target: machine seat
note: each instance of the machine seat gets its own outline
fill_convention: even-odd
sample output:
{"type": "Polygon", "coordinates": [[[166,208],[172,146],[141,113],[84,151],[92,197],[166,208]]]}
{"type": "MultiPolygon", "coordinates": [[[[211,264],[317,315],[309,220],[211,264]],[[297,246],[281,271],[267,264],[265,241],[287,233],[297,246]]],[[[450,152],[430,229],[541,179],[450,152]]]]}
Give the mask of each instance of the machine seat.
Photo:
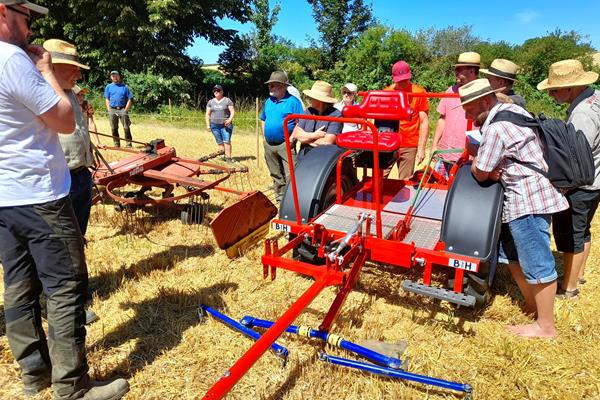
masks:
{"type": "MultiPolygon", "coordinates": [[[[407,92],[379,90],[381,91],[369,91],[364,95],[363,102],[357,105],[345,106],[342,111],[343,117],[383,120],[406,120],[410,119],[414,112],[409,102],[407,92]]],[[[345,132],[338,135],[336,139],[336,144],[341,147],[356,150],[376,151],[373,138],[373,132],[368,129],[364,130],[345,132]]],[[[402,145],[402,135],[398,132],[378,132],[378,146],[377,150],[381,152],[394,152],[402,145]]]]}

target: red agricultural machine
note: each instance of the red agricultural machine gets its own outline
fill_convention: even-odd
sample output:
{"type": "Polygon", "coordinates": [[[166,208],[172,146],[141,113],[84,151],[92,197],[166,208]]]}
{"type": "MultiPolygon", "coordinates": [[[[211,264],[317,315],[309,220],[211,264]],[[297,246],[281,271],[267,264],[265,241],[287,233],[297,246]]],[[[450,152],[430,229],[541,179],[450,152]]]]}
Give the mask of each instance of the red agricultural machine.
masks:
{"type": "MultiPolygon", "coordinates": [[[[337,315],[359,278],[361,270],[367,261],[405,269],[421,268],[423,273],[421,282],[403,280],[403,290],[465,306],[478,306],[486,303],[495,271],[496,250],[500,227],[503,191],[498,183],[479,183],[471,176],[469,156],[464,152],[445,178],[435,172],[431,165],[444,150],[433,154],[427,167],[409,180],[383,178],[382,170],[394,164],[396,152],[403,145],[399,132],[379,132],[371,120],[399,120],[411,118],[414,112],[410,105],[410,96],[453,97],[458,95],[429,93],[417,94],[394,91],[373,91],[364,93],[362,104],[345,107],[339,121],[360,124],[361,130],[337,135],[337,146],[315,147],[300,158],[296,167],[290,163],[291,178],[280,206],[279,217],[271,222],[271,227],[288,235],[288,242],[282,245],[276,240],[266,240],[262,261],[264,278],[276,279],[277,269],[289,270],[312,278],[315,282],[274,322],[252,323],[253,317],[246,317],[239,323],[222,317],[205,306],[200,307],[203,314],[209,313],[254,338],[256,342],[205,394],[204,399],[222,399],[262,354],[271,348],[280,356],[283,352],[274,348],[276,339],[286,331],[319,338],[338,347],[343,340],[330,332],[337,315]],[[339,291],[318,329],[299,328],[290,325],[327,286],[338,286],[339,291]],[[244,328],[253,327],[268,328],[262,335],[244,328]],[[444,283],[435,283],[433,278],[441,275],[448,279],[444,283]]],[[[369,359],[371,363],[349,360],[324,354],[322,360],[339,365],[469,393],[471,389],[469,385],[409,373],[402,370],[399,360],[391,362],[360,348],[355,354],[369,359]]],[[[290,115],[284,121],[288,158],[292,159],[287,122],[291,119],[331,120],[328,116],[290,115]]]]}
{"type": "Polygon", "coordinates": [[[116,203],[119,210],[130,212],[141,209],[156,208],[171,209],[179,212],[183,224],[198,224],[204,222],[206,209],[203,202],[209,199],[208,190],[216,190],[239,196],[239,200],[221,211],[210,223],[211,228],[219,247],[226,250],[228,255],[233,258],[238,252],[265,237],[268,231],[269,222],[277,213],[277,209],[261,191],[246,192],[226,187],[222,185],[232,174],[247,173],[248,169],[244,166],[228,167],[210,161],[221,154],[215,153],[197,160],[177,156],[175,148],[166,146],[163,139],[158,139],[148,143],[141,143],[145,146],[142,151],[115,147],[101,146],[102,149],[123,152],[126,156],[112,163],[107,162],[100,152],[96,152],[97,164],[93,177],[98,192],[94,199],[94,203],[105,197],[109,197],[116,203]],[[247,216],[243,221],[236,221],[241,213],[247,216]],[[176,187],[184,188],[175,192],[176,187]]]}

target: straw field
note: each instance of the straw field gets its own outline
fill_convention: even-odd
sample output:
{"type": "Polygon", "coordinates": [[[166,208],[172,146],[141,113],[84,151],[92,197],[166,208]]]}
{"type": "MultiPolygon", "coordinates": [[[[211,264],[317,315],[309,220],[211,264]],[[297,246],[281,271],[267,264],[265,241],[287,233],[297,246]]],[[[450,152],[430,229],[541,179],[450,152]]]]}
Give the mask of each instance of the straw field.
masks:
{"type": "MultiPolygon", "coordinates": [[[[152,219],[152,215],[140,214],[136,223],[107,204],[93,207],[86,252],[93,298],[90,306],[101,318],[88,328],[87,344],[90,373],[96,380],[121,376],[130,380],[131,390],[125,399],[199,399],[253,342],[212,318],[200,325],[196,307],[203,303],[219,309],[236,319],[248,314],[266,319],[276,319],[312,282],[308,279],[280,269],[276,281],[263,281],[259,246],[232,262],[217,248],[207,226],[184,226],[177,217],[152,219]]],[[[479,313],[402,292],[399,284],[408,275],[383,266],[365,266],[356,290],[349,296],[333,330],[349,340],[373,339],[389,342],[408,341],[409,371],[473,385],[475,399],[554,399],[559,400],[600,399],[600,282],[598,266],[600,247],[595,244],[588,262],[587,283],[582,287],[579,301],[557,301],[555,311],[559,334],[555,340],[526,340],[510,335],[504,325],[528,322],[529,318],[521,312],[519,292],[504,270],[499,274],[492,303],[479,313]]],[[[295,336],[284,336],[278,341],[290,350],[289,364],[283,369],[274,355],[267,352],[229,394],[231,399],[459,399],[462,395],[421,385],[378,377],[320,362],[321,345],[295,336]]],[[[134,138],[145,141],[162,137],[182,155],[196,157],[216,150],[211,135],[197,128],[178,128],[159,123],[139,121],[132,126],[134,138]]],[[[234,132],[234,156],[251,170],[248,176],[232,178],[230,186],[261,189],[271,184],[264,162],[255,160],[256,139],[253,132],[234,132]]],[[[21,399],[19,375],[6,341],[3,302],[0,298],[0,399],[21,399]]],[[[332,287],[324,291],[296,323],[317,327],[336,293],[332,287]]],[[[235,198],[211,193],[210,215],[235,198]]],[[[38,395],[38,399],[51,399],[50,389],[38,395]]],[[[598,216],[594,225],[594,235],[600,236],[598,216]]],[[[327,349],[333,354],[349,357],[340,350],[327,349]]],[[[101,120],[98,127],[107,132],[107,124],[101,120]]]]}

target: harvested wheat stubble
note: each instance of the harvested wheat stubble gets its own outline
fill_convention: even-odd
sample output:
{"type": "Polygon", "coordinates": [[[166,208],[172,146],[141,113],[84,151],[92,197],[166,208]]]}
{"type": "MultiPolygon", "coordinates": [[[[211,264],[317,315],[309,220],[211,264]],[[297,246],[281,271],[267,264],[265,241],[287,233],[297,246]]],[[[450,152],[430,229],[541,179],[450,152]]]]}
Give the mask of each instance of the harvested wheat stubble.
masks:
{"type": "MultiPolygon", "coordinates": [[[[281,270],[274,282],[262,281],[261,246],[232,261],[216,247],[208,228],[183,226],[177,218],[148,222],[137,232],[124,231],[121,226],[124,217],[110,205],[100,205],[93,208],[86,252],[93,296],[92,307],[101,319],[88,328],[88,357],[92,376],[96,378],[125,377],[131,381],[131,391],[125,399],[199,399],[217,379],[248,349],[253,342],[211,318],[204,324],[198,324],[196,307],[203,302],[237,319],[247,314],[266,319],[275,319],[312,283],[309,279],[281,270]]],[[[409,344],[410,371],[473,385],[476,399],[600,399],[600,320],[597,316],[600,305],[598,270],[600,246],[595,245],[588,261],[587,282],[582,288],[579,301],[557,301],[556,313],[559,335],[555,340],[525,340],[511,336],[504,328],[505,324],[529,321],[520,311],[518,291],[505,272],[500,273],[493,303],[479,314],[405,293],[399,288],[405,274],[384,267],[366,266],[356,291],[351,292],[333,330],[349,340],[376,339],[391,342],[407,340],[409,344]]],[[[290,349],[289,363],[283,370],[274,354],[266,353],[234,388],[229,399],[458,399],[461,395],[420,385],[386,379],[322,363],[318,358],[321,348],[318,344],[295,336],[284,336],[278,341],[290,349]]],[[[206,131],[136,123],[132,129],[136,139],[149,140],[161,137],[181,155],[195,157],[215,151],[214,139],[206,131]]],[[[258,167],[254,155],[255,137],[252,133],[235,131],[233,138],[233,151],[251,171],[248,177],[238,180],[246,189],[267,187],[270,181],[264,162],[258,167]]],[[[0,311],[0,399],[22,399],[18,374],[4,334],[4,316],[0,311]]],[[[317,326],[335,295],[335,289],[328,288],[295,323],[317,326]]],[[[211,191],[212,215],[235,198],[211,191]]],[[[51,390],[45,390],[38,399],[52,399],[51,390]]],[[[597,217],[593,233],[598,237],[600,224],[597,217]]],[[[100,121],[100,130],[108,131],[105,121],[100,121]]],[[[332,354],[349,356],[338,350],[329,349],[332,354]]]]}

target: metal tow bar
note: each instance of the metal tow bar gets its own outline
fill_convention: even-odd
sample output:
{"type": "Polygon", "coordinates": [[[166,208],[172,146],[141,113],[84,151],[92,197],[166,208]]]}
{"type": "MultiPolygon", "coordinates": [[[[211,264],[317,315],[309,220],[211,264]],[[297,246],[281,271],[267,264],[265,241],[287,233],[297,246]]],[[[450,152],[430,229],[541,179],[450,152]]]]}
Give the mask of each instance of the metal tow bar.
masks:
{"type": "Polygon", "coordinates": [[[368,219],[372,220],[373,217],[369,214],[365,212],[359,213],[359,218],[355,225],[352,228],[341,240],[336,249],[328,254],[327,256],[331,262],[335,262],[337,259],[340,264],[343,262],[343,257],[339,257],[339,255],[349,244],[352,238],[358,234],[360,235],[362,231],[362,224],[368,219]]]}

